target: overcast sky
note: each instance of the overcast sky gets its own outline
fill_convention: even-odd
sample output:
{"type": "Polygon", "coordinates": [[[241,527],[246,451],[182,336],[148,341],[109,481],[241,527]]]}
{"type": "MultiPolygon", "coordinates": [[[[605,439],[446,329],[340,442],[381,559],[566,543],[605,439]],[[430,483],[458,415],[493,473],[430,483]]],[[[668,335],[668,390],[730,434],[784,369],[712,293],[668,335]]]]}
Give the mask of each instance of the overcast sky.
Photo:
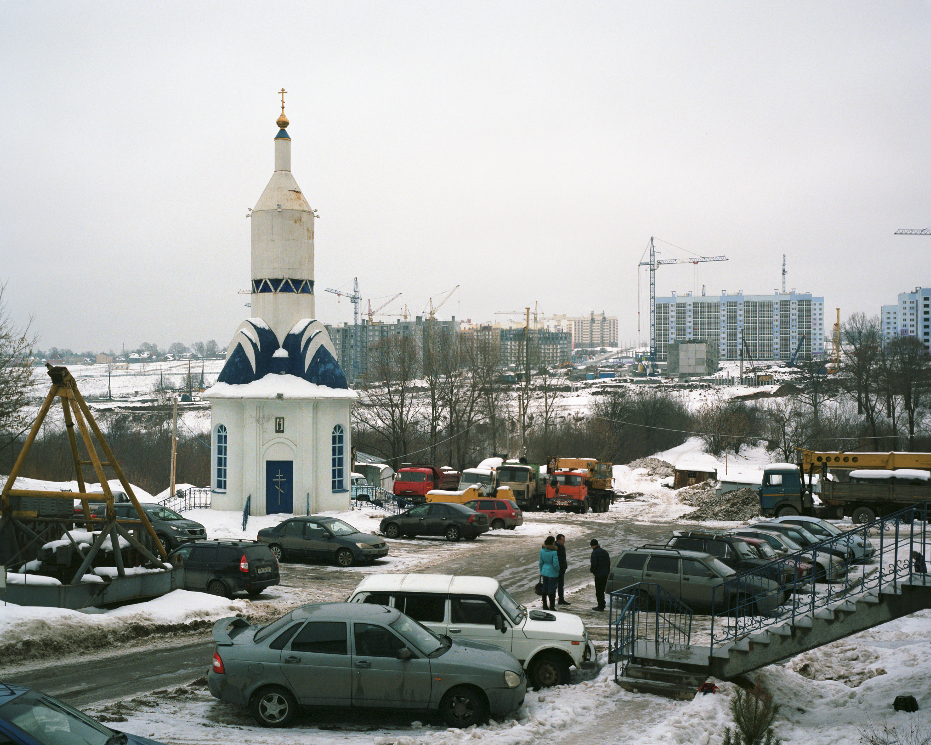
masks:
{"type": "Polygon", "coordinates": [[[104,349],[216,339],[224,348],[249,310],[250,225],[246,217],[272,174],[280,88],[285,87],[294,176],[320,217],[315,234],[317,317],[328,323],[352,322],[352,305],[324,288],[350,289],[356,276],[365,302],[378,306],[396,292],[414,315],[459,284],[437,316],[489,321],[531,305],[545,315],[602,312],[619,317],[622,343],[638,339],[638,277],[641,340],[649,337],[648,274],[637,266],[652,235],[665,258],[725,254],[730,261],[659,268],[656,295],[687,292],[769,294],[781,286],[782,255],[787,255],[787,287],[823,296],[829,324],[836,312],[877,314],[900,293],[931,284],[931,237],[893,236],[895,229],[931,227],[931,5],[927,2],[293,2],[188,2],[0,2],[2,224],[0,269],[8,312],[21,325],[32,315],[41,348],[104,349]]]}

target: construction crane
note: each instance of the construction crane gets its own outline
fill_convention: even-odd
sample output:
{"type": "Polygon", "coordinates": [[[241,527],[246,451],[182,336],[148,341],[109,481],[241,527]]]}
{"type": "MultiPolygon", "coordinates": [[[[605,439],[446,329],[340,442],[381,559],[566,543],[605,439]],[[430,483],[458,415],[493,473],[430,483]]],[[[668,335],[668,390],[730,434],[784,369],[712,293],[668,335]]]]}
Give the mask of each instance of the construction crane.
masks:
{"type": "Polygon", "coordinates": [[[440,296],[441,298],[437,304],[434,304],[433,297],[429,298],[428,305],[423,311],[428,314],[430,322],[433,321],[436,313],[449,299],[452,295],[459,287],[457,284],[455,287],[440,296]]]}
{"type": "Polygon", "coordinates": [[[369,324],[372,324],[372,317],[403,294],[399,292],[373,310],[371,302],[369,298],[366,314],[368,316],[369,324]]]}
{"type": "Polygon", "coordinates": [[[348,293],[337,289],[327,288],[326,291],[341,297],[347,297],[354,306],[353,352],[352,353],[352,373],[354,381],[360,378],[359,357],[360,330],[359,329],[361,296],[359,292],[358,279],[356,276],[353,280],[353,293],[348,293]]]}
{"type": "Polygon", "coordinates": [[[900,229],[894,232],[895,235],[931,235],[931,228],[927,228],[923,229],[900,229]]]}
{"type": "MultiPolygon", "coordinates": [[[[665,259],[657,260],[655,254],[654,237],[651,236],[649,244],[649,261],[641,261],[638,266],[648,266],[650,271],[650,361],[656,363],[655,294],[655,278],[656,268],[660,265],[710,262],[711,261],[727,261],[727,256],[716,256],[710,257],[702,256],[686,259],[665,259]]],[[[639,296],[638,298],[638,332],[639,330],[639,296]]]]}

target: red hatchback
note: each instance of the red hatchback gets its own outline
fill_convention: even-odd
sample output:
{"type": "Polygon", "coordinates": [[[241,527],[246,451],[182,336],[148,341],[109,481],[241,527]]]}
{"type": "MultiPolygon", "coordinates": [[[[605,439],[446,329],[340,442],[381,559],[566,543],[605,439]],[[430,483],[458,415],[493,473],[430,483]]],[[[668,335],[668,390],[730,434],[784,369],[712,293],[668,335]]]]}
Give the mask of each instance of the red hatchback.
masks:
{"type": "Polygon", "coordinates": [[[515,502],[510,500],[488,498],[469,501],[464,505],[478,512],[485,513],[488,517],[491,529],[513,529],[523,524],[522,512],[515,502]]]}

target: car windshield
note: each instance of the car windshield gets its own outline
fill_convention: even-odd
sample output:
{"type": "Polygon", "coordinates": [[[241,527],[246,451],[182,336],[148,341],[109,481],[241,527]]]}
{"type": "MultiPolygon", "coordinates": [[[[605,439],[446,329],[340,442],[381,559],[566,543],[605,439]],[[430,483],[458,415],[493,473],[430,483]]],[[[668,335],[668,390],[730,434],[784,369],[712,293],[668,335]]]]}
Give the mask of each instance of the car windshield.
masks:
{"type": "Polygon", "coordinates": [[[318,523],[329,529],[334,535],[339,536],[347,535],[360,532],[357,529],[341,520],[337,519],[330,519],[328,520],[322,520],[318,523]]]}
{"type": "Polygon", "coordinates": [[[524,609],[505,589],[499,587],[494,597],[499,606],[503,609],[508,616],[511,622],[515,625],[519,625],[523,618],[524,609]]]}
{"type": "Polygon", "coordinates": [[[158,506],[159,507],[146,508],[146,514],[156,519],[166,521],[181,520],[185,519],[181,515],[166,507],[158,506]]]}
{"type": "Polygon", "coordinates": [[[727,577],[736,573],[732,568],[728,566],[718,559],[714,557],[710,557],[703,560],[706,565],[714,567],[715,570],[718,575],[723,577],[727,577]]]}
{"type": "Polygon", "coordinates": [[[105,745],[116,732],[93,720],[82,713],[56,700],[35,691],[29,691],[0,707],[0,718],[10,723],[29,735],[42,745],[58,745],[64,742],[91,745],[105,745]]]}
{"type": "Polygon", "coordinates": [[[834,536],[843,534],[843,531],[833,524],[826,522],[812,523],[810,528],[808,523],[806,521],[805,527],[811,531],[811,527],[818,527],[830,536],[834,536]]]}
{"type": "Polygon", "coordinates": [[[770,559],[777,558],[777,554],[776,553],[771,546],[764,541],[759,542],[761,543],[754,544],[762,558],[770,559]]]}
{"type": "Polygon", "coordinates": [[[284,616],[262,627],[256,632],[253,640],[256,643],[260,643],[270,636],[275,635],[278,631],[282,630],[291,622],[293,613],[289,613],[284,616]]]}
{"type": "Polygon", "coordinates": [[[742,541],[732,541],[732,545],[740,556],[743,558],[756,558],[750,545],[742,541]]]}
{"type": "Polygon", "coordinates": [[[436,656],[443,653],[452,643],[445,638],[439,636],[408,616],[401,614],[390,626],[416,649],[427,656],[436,656]]]}
{"type": "Polygon", "coordinates": [[[473,510],[476,510],[478,505],[478,500],[472,500],[465,503],[465,506],[473,510]]]}

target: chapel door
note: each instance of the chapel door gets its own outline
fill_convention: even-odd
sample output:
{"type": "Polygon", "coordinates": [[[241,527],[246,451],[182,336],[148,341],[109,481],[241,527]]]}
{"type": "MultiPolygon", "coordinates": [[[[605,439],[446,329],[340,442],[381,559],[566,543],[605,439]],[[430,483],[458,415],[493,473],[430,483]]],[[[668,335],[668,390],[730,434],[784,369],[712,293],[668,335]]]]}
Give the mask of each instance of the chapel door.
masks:
{"type": "Polygon", "coordinates": [[[266,514],[283,513],[293,514],[293,461],[266,461],[266,514]]]}

